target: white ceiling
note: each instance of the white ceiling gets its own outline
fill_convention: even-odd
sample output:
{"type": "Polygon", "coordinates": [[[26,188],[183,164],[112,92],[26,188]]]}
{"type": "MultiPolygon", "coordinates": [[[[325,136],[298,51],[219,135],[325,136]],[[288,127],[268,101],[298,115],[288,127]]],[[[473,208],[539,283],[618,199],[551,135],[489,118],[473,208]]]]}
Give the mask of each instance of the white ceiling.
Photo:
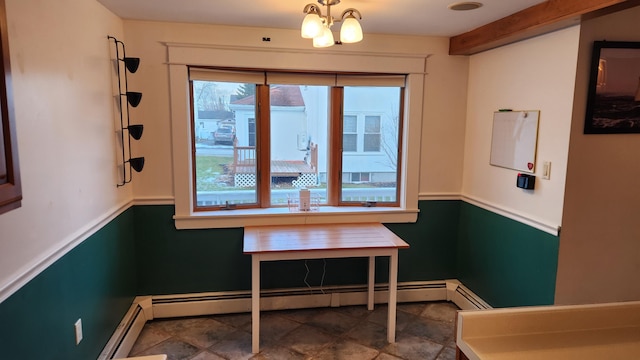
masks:
{"type": "MultiPolygon", "coordinates": [[[[478,0],[485,5],[478,9],[469,11],[451,11],[447,6],[460,0],[342,0],[341,3],[332,7],[332,15],[337,18],[346,8],[357,8],[362,14],[361,24],[365,33],[412,35],[453,36],[472,30],[478,27],[539,3],[546,0],[478,0]]],[[[303,9],[307,3],[316,3],[315,0],[225,0],[97,0],[117,15],[124,19],[196,23],[294,29],[298,29],[304,16],[303,9]]],[[[323,6],[323,15],[327,11],[323,6]]]]}

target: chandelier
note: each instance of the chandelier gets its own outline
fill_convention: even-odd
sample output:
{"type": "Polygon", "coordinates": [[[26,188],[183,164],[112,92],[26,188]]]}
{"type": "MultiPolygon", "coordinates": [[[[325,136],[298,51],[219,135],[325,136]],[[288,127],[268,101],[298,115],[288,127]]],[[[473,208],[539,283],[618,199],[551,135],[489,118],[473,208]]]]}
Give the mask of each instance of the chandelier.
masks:
{"type": "Polygon", "coordinates": [[[334,45],[335,43],[331,27],[335,22],[343,22],[340,32],[340,43],[355,43],[361,41],[363,37],[362,29],[358,20],[362,18],[360,12],[353,8],[346,9],[339,18],[334,18],[331,14],[331,6],[339,4],[341,0],[318,0],[318,3],[326,7],[326,16],[322,15],[321,9],[318,5],[311,3],[306,5],[303,11],[306,15],[302,23],[301,30],[301,37],[313,39],[313,47],[329,47],[334,45]]]}

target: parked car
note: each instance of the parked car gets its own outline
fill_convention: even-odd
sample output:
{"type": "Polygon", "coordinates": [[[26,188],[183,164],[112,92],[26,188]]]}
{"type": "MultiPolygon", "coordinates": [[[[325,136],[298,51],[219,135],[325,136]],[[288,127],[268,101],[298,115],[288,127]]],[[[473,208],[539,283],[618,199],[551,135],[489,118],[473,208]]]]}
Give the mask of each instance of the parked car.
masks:
{"type": "Polygon", "coordinates": [[[234,139],[235,141],[236,135],[235,128],[230,126],[222,126],[217,129],[214,133],[214,144],[225,143],[229,144],[233,144],[234,139]]]}

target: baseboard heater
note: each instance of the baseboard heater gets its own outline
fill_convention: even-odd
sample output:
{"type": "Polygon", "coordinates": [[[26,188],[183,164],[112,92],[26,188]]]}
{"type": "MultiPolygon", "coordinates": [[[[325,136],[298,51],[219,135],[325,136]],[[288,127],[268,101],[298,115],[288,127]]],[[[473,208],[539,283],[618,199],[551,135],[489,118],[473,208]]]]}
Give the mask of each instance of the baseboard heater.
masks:
{"type": "MultiPolygon", "coordinates": [[[[242,291],[146,296],[137,297],[98,359],[105,360],[127,356],[146,322],[155,318],[165,318],[251,312],[251,290],[242,291]]],[[[287,289],[261,290],[260,306],[262,311],[308,308],[349,306],[354,305],[365,305],[367,301],[367,285],[355,285],[353,286],[335,286],[287,289]]],[[[463,310],[490,309],[492,307],[456,280],[446,280],[442,281],[416,282],[398,283],[397,303],[432,301],[451,301],[463,310]]],[[[376,284],[374,303],[386,303],[388,298],[388,284],[376,284]]]]}
{"type": "Polygon", "coordinates": [[[123,358],[127,357],[137,338],[144,326],[147,320],[141,303],[136,299],[116,329],[114,333],[98,358],[99,360],[119,358],[123,358]]]}

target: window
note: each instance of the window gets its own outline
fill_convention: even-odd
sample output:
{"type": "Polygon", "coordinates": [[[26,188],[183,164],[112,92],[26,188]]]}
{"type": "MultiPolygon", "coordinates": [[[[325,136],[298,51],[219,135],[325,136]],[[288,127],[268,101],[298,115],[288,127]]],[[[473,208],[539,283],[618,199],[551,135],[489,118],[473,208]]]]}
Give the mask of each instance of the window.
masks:
{"type": "MultiPolygon", "coordinates": [[[[273,225],[311,223],[370,222],[398,223],[415,222],[417,218],[420,181],[420,161],[427,57],[420,53],[383,52],[374,54],[353,52],[340,54],[339,60],[333,55],[319,56],[318,52],[292,50],[281,53],[254,47],[233,47],[210,44],[204,46],[187,43],[166,43],[169,82],[172,162],[170,167],[173,180],[174,221],[177,229],[227,228],[269,224],[273,225]],[[194,139],[193,106],[192,81],[216,81],[258,85],[256,89],[268,84],[292,84],[288,81],[270,79],[270,74],[258,70],[255,79],[235,70],[240,67],[244,69],[287,68],[303,76],[312,70],[332,80],[321,84],[308,81],[306,85],[327,86],[331,89],[327,106],[331,126],[325,140],[330,145],[323,149],[318,145],[318,168],[322,169],[337,165],[339,170],[317,175],[321,184],[327,184],[328,202],[317,211],[292,214],[287,207],[254,207],[229,211],[196,211],[196,182],[193,167],[196,156],[196,145],[194,139]],[[393,110],[389,103],[380,104],[386,109],[400,115],[397,162],[397,206],[387,206],[380,202],[374,207],[363,207],[361,201],[354,201],[352,206],[339,206],[341,199],[340,189],[344,174],[341,154],[342,120],[343,115],[356,115],[361,123],[366,115],[381,116],[381,137],[385,136],[385,121],[392,121],[379,110],[352,111],[355,102],[349,100],[347,91],[350,86],[402,87],[398,109],[393,110]],[[206,70],[215,68],[215,78],[206,70]],[[340,149],[325,155],[321,155],[330,149],[340,149]],[[204,69],[196,74],[196,65],[204,69]],[[234,76],[227,78],[220,77],[226,73],[234,76]],[[342,104],[342,109],[336,106],[329,104],[342,104]],[[363,70],[372,74],[362,74],[363,70]],[[334,95],[341,100],[333,100],[334,95]]],[[[269,127],[264,121],[264,115],[256,116],[256,145],[263,150],[265,146],[261,137],[269,127]]],[[[239,121],[236,125],[236,140],[248,140],[239,121]]],[[[270,177],[258,168],[261,184],[270,184],[270,177]]],[[[386,181],[379,172],[371,172],[371,182],[386,181]]],[[[393,142],[391,138],[386,141],[381,140],[381,151],[375,154],[379,156],[386,152],[385,145],[393,142]]],[[[367,158],[375,153],[354,152],[349,155],[367,158]]],[[[390,161],[379,158],[374,163],[381,167],[390,161]]],[[[266,192],[260,191],[259,199],[269,197],[269,185],[266,192]]],[[[216,124],[206,124],[209,136],[216,124]]],[[[268,107],[263,107],[257,113],[264,114],[268,107]]],[[[351,169],[346,172],[369,172],[351,169]]],[[[223,147],[229,145],[213,145],[223,147]]]]}
{"type": "Polygon", "coordinates": [[[312,202],[331,206],[384,204],[388,206],[398,206],[400,186],[398,186],[400,163],[398,148],[401,144],[401,131],[404,76],[395,76],[393,84],[371,77],[366,85],[351,85],[356,75],[346,77],[299,73],[281,73],[241,71],[221,71],[192,68],[190,73],[192,120],[192,128],[206,120],[216,124],[213,140],[192,134],[194,160],[192,160],[194,211],[226,209],[286,207],[291,199],[297,199],[299,190],[305,188],[311,190],[312,202]]]}
{"type": "Polygon", "coordinates": [[[255,118],[248,118],[247,123],[248,121],[248,138],[247,142],[249,146],[256,146],[256,123],[255,118]]]}
{"type": "MultiPolygon", "coordinates": [[[[213,130],[211,137],[204,137],[194,134],[194,153],[193,170],[195,182],[194,202],[196,208],[207,209],[234,206],[249,207],[258,205],[256,174],[256,146],[248,143],[250,136],[242,137],[239,141],[236,134],[239,126],[241,131],[246,126],[246,134],[249,134],[249,120],[256,113],[255,90],[251,91],[247,83],[193,80],[192,87],[194,124],[208,122],[213,130]]],[[[254,132],[255,136],[255,118],[253,118],[254,132]]]]}
{"type": "Polygon", "coordinates": [[[358,115],[345,115],[345,128],[343,137],[347,135],[347,131],[356,133],[352,138],[355,143],[347,152],[343,144],[345,150],[342,154],[342,178],[340,202],[344,204],[371,203],[394,203],[398,200],[399,156],[398,149],[401,143],[401,108],[403,93],[402,87],[386,86],[344,86],[344,104],[345,110],[358,115]]]}
{"type": "Polygon", "coordinates": [[[364,142],[364,152],[379,152],[380,150],[381,133],[380,126],[380,116],[365,116],[364,142]]]}
{"type": "Polygon", "coordinates": [[[357,134],[357,116],[351,115],[344,115],[343,132],[343,151],[350,152],[356,152],[357,150],[358,139],[357,134]]]}
{"type": "Polygon", "coordinates": [[[351,173],[351,182],[356,183],[365,182],[369,182],[370,180],[370,173],[351,173]]]}

